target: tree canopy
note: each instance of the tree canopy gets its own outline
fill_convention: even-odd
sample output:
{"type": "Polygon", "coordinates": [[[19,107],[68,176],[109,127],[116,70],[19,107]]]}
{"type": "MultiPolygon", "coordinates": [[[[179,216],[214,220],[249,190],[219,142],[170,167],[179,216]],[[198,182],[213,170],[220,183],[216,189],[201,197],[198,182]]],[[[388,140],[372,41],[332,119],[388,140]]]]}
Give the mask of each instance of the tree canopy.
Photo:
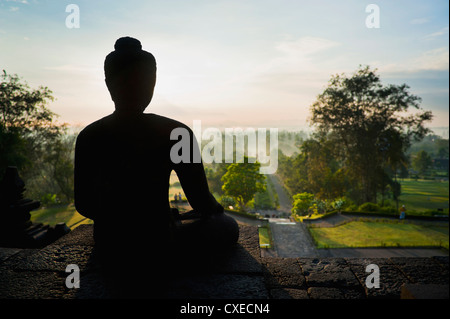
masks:
{"type": "Polygon", "coordinates": [[[39,198],[47,193],[60,193],[69,203],[73,197],[73,165],[72,161],[73,139],[67,139],[66,132],[66,125],[54,123],[57,115],[46,106],[54,100],[53,93],[49,88],[43,86],[33,89],[17,75],[11,75],[4,70],[0,77],[0,177],[1,179],[7,166],[17,166],[21,176],[25,181],[28,190],[35,190],[33,195],[39,198]]]}
{"type": "Polygon", "coordinates": [[[225,194],[235,199],[241,208],[245,208],[247,203],[251,200],[257,192],[265,191],[265,176],[259,172],[260,167],[260,163],[257,162],[253,163],[248,163],[248,158],[244,156],[244,162],[240,163],[234,163],[227,166],[227,170],[222,178],[223,184],[222,189],[225,194]]]}

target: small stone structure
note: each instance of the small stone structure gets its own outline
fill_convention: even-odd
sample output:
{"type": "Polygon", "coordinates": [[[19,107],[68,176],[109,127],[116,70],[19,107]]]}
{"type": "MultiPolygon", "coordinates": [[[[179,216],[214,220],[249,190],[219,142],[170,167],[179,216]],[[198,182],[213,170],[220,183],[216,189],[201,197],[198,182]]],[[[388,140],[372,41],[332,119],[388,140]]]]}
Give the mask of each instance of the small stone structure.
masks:
{"type": "Polygon", "coordinates": [[[23,181],[19,176],[17,168],[10,166],[6,171],[2,181],[0,183],[0,247],[31,248],[43,247],[56,240],[71,230],[63,223],[58,224],[54,227],[40,223],[33,223],[30,221],[31,215],[29,212],[40,207],[40,202],[38,201],[23,198],[23,193],[25,190],[25,185],[23,181]]]}

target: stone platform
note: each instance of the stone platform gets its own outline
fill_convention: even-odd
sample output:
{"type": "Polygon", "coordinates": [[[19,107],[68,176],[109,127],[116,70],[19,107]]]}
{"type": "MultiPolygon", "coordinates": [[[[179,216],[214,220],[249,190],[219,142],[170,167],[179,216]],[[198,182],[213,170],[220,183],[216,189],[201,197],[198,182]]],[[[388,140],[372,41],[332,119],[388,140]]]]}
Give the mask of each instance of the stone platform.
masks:
{"type": "MultiPolygon", "coordinates": [[[[257,226],[241,226],[238,246],[218,262],[211,261],[207,271],[191,272],[177,276],[176,280],[164,279],[167,291],[155,297],[166,299],[255,299],[261,300],[280,299],[353,299],[448,298],[449,270],[449,256],[441,256],[418,258],[282,258],[272,257],[262,258],[259,246],[257,226]],[[379,288],[366,288],[366,279],[371,273],[365,271],[368,264],[376,264],[380,270],[379,288]]],[[[81,225],[70,233],[45,248],[37,249],[0,248],[0,298],[29,299],[100,299],[114,298],[105,282],[93,255],[93,225],[81,225]],[[80,288],[67,289],[65,282],[68,275],[65,268],[70,264],[77,264],[80,270],[80,288]]],[[[146,272],[146,268],[136,265],[135,271],[146,278],[159,275],[146,272]]],[[[183,270],[183,265],[190,264],[190,260],[179,260],[179,269],[183,270]]]]}

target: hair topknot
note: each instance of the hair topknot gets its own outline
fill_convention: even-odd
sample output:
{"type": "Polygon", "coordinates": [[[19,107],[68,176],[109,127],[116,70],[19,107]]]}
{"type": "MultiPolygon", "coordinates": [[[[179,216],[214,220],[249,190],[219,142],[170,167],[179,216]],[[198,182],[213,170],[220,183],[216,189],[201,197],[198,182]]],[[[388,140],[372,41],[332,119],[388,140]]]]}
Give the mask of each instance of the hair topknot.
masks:
{"type": "Polygon", "coordinates": [[[142,49],[142,46],[140,41],[134,38],[128,36],[117,39],[114,46],[115,50],[107,55],[105,59],[104,66],[105,76],[108,80],[113,78],[127,76],[132,69],[138,68],[142,72],[147,72],[152,73],[156,72],[156,60],[152,54],[142,49]]]}
{"type": "Polygon", "coordinates": [[[142,46],[140,41],[134,38],[130,37],[126,36],[128,37],[123,37],[118,39],[115,43],[114,48],[116,51],[127,50],[142,50],[142,46]]]}

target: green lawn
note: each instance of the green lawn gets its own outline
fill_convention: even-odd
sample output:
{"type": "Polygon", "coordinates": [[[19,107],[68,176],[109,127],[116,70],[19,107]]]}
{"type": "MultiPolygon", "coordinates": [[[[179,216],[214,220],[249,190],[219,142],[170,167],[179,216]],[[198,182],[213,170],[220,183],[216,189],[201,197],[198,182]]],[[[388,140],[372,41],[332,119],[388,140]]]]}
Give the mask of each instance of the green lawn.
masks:
{"type": "Polygon", "coordinates": [[[449,248],[449,235],[448,224],[441,226],[428,226],[403,222],[379,222],[353,221],[340,226],[325,228],[309,228],[311,234],[318,248],[342,248],[357,247],[361,248],[368,247],[404,247],[427,246],[441,246],[447,249],[449,248]]]}
{"type": "Polygon", "coordinates": [[[400,182],[402,186],[399,204],[406,206],[407,212],[410,211],[421,212],[443,208],[445,213],[448,214],[449,202],[449,181],[444,182],[432,180],[418,180],[406,179],[400,182]]]}
{"type": "Polygon", "coordinates": [[[259,239],[260,247],[263,248],[272,248],[272,245],[269,232],[267,227],[259,227],[259,239]]]}
{"type": "Polygon", "coordinates": [[[73,205],[63,205],[59,206],[47,208],[42,208],[31,212],[31,221],[35,223],[40,223],[47,224],[53,226],[59,222],[63,222],[71,228],[75,228],[71,226],[77,226],[81,224],[91,224],[94,222],[88,218],[83,221],[84,217],[78,213],[73,205]]]}

